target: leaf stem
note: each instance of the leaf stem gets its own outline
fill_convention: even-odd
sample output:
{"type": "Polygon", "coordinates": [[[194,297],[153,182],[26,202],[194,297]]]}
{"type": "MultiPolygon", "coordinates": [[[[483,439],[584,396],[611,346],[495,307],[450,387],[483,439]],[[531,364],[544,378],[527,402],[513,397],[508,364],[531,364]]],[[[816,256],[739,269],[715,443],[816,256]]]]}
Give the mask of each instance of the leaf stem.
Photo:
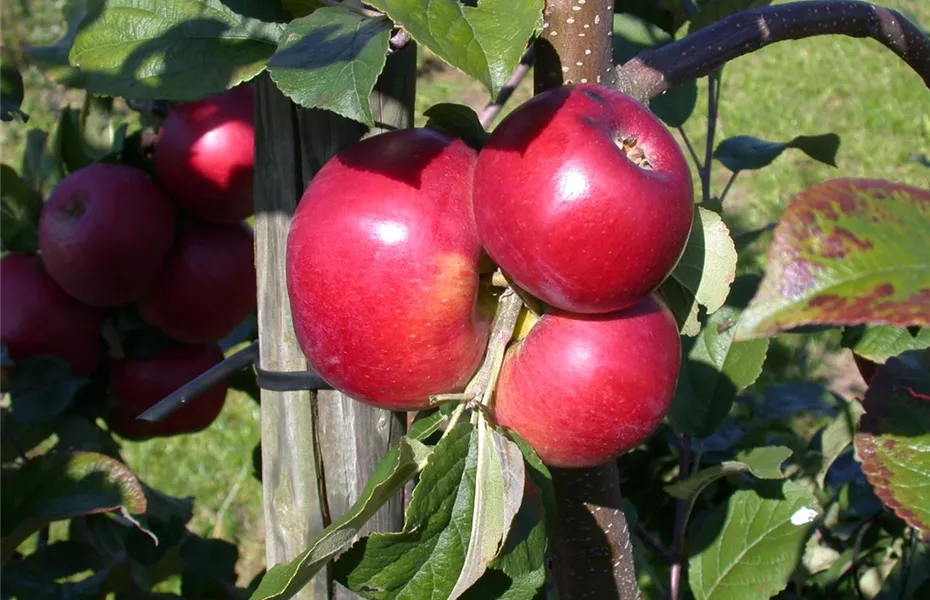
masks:
{"type": "Polygon", "coordinates": [[[693,145],[692,144],[683,127],[679,126],[677,129],[681,136],[687,148],[688,149],[698,171],[702,173],[703,165],[701,160],[697,154],[693,145]]]}
{"type": "Polygon", "coordinates": [[[736,179],[740,171],[735,171],[731,173],[731,174],[720,196],[720,202],[722,203],[724,199],[728,193],[736,179]]]}

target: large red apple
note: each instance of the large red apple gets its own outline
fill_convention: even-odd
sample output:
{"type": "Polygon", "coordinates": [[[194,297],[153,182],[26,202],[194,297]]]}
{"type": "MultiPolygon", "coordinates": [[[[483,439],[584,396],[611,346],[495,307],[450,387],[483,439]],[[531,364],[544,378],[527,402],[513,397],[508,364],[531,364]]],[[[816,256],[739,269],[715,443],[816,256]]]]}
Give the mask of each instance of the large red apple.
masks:
{"type": "Polygon", "coordinates": [[[474,182],[474,206],[480,238],[491,258],[524,289],[552,306],[576,313],[605,313],[628,307],[652,292],[667,277],[680,258],[688,238],[693,216],[693,189],[688,164],[673,137],[657,117],[626,94],[601,86],[581,84],[566,86],[537,95],[510,114],[492,133],[480,154],[474,182]]]}
{"type": "Polygon", "coordinates": [[[224,405],[228,387],[226,382],[219,383],[157,424],[138,420],[137,416],[202,373],[223,360],[223,354],[217,345],[195,345],[177,344],[152,357],[112,359],[109,367],[112,390],[116,403],[106,418],[111,430],[126,439],[139,440],[201,431],[213,423],[220,413],[224,405]]]}
{"type": "Polygon", "coordinates": [[[178,105],[163,121],[154,153],[155,166],[159,179],[178,203],[188,212],[205,221],[227,223],[243,220],[253,213],[252,184],[254,157],[254,91],[250,85],[241,85],[226,92],[200,101],[178,105]]]}
{"type": "Polygon", "coordinates": [[[461,390],[475,371],[483,353],[488,333],[487,320],[476,309],[480,248],[471,207],[471,185],[476,155],[468,146],[441,133],[424,129],[393,131],[364,140],[338,154],[318,172],[303,195],[290,228],[286,258],[289,295],[297,339],[311,366],[333,387],[357,399],[394,410],[412,410],[427,407],[429,395],[461,390]]]}
{"type": "Polygon", "coordinates": [[[680,342],[677,325],[670,311],[653,295],[620,312],[600,315],[578,315],[555,311],[543,315],[527,336],[509,349],[503,365],[493,406],[497,423],[518,432],[549,466],[570,468],[591,467],[610,461],[643,441],[656,429],[669,409],[676,387],[680,365],[680,342]]]}
{"type": "Polygon", "coordinates": [[[246,223],[214,224],[190,220],[179,225],[177,240],[162,269],[149,291],[139,302],[138,307],[141,315],[148,322],[161,328],[168,336],[178,341],[192,343],[209,343],[219,341],[256,309],[256,278],[252,230],[246,223]]]}
{"type": "Polygon", "coordinates": [[[98,163],[87,166],[69,175],[58,184],[42,210],[39,225],[39,242],[44,262],[49,273],[64,290],[79,300],[92,306],[113,307],[135,301],[147,290],[163,263],[173,242],[176,222],[176,211],[170,200],[159,187],[144,171],[127,165],[98,163]]]}
{"type": "Polygon", "coordinates": [[[101,310],[82,304],[62,290],[47,273],[38,256],[27,254],[14,254],[4,257],[0,263],[0,341],[5,345],[11,359],[15,361],[38,355],[48,355],[60,358],[68,363],[74,372],[80,375],[89,375],[104,360],[104,346],[101,332],[104,316],[101,310]]]}

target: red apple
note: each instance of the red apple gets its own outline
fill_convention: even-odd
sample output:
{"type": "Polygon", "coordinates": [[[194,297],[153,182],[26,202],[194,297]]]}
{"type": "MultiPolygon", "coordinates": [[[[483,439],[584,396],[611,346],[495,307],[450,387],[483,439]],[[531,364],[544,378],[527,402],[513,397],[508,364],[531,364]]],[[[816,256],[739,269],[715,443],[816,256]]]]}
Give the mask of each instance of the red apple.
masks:
{"type": "Polygon", "coordinates": [[[161,328],[168,336],[178,341],[192,343],[209,343],[219,341],[256,308],[256,279],[252,230],[243,222],[228,224],[213,224],[190,220],[179,225],[177,240],[154,284],[138,305],[140,313],[146,321],[161,328]]]}
{"type": "Polygon", "coordinates": [[[226,382],[219,383],[158,423],[135,420],[137,416],[202,373],[223,360],[223,353],[215,344],[197,345],[177,344],[152,357],[115,359],[111,360],[109,369],[112,389],[116,403],[106,418],[111,430],[126,439],[137,440],[197,432],[205,429],[215,421],[224,405],[228,387],[226,382]]]}
{"type": "Polygon", "coordinates": [[[11,359],[17,361],[33,356],[44,355],[55,356],[67,362],[76,374],[89,376],[104,359],[104,346],[101,334],[104,316],[101,310],[82,304],[62,290],[47,273],[38,256],[27,254],[15,254],[4,257],[0,263],[0,341],[5,345],[11,359]]]}
{"type": "Polygon", "coordinates": [[[200,101],[178,105],[163,121],[154,153],[155,166],[159,179],[178,203],[188,212],[202,220],[221,223],[233,223],[244,219],[253,213],[252,184],[254,157],[254,91],[250,85],[241,85],[226,92],[200,101]]]}
{"type": "Polygon", "coordinates": [[[476,155],[466,144],[433,130],[414,129],[389,132],[364,140],[337,154],[314,177],[300,201],[289,232],[286,261],[289,297],[298,341],[311,366],[336,389],[362,401],[393,410],[413,410],[427,407],[429,395],[461,390],[477,368],[487,340],[488,322],[476,309],[480,248],[471,207],[471,184],[476,155]]]}
{"type": "Polygon", "coordinates": [[[658,426],[669,409],[676,387],[680,365],[680,341],[676,322],[669,309],[653,295],[628,309],[604,315],[576,315],[557,310],[543,315],[527,336],[509,349],[503,365],[493,406],[497,423],[518,432],[548,466],[572,468],[593,467],[612,460],[645,440],[658,426]]]}
{"type": "Polygon", "coordinates": [[[600,85],[569,85],[537,95],[511,113],[492,133],[480,153],[474,183],[474,205],[480,239],[491,258],[524,289],[552,306],[576,313],[605,313],[628,307],[648,295],[668,276],[680,258],[688,238],[693,216],[692,182],[687,162],[671,134],[654,114],[627,95],[600,85]]]}
{"type": "Polygon", "coordinates": [[[113,307],[135,301],[147,290],[161,267],[173,242],[176,220],[175,208],[169,199],[152,179],[142,170],[127,165],[98,163],[90,165],[69,175],[59,183],[43,208],[39,224],[39,242],[44,264],[52,277],[65,291],[86,304],[102,307],[113,307]]]}

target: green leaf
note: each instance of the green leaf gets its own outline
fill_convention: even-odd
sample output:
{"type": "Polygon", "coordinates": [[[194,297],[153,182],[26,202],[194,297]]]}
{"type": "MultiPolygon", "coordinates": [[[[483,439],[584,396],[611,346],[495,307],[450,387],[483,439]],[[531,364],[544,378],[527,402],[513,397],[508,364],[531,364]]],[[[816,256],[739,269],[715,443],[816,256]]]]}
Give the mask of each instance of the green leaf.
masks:
{"type": "Polygon", "coordinates": [[[8,122],[16,118],[23,122],[28,121],[28,116],[20,110],[24,97],[24,86],[22,77],[10,51],[4,48],[0,52],[0,120],[8,122]]]}
{"type": "Polygon", "coordinates": [[[2,228],[0,228],[0,239],[4,251],[19,252],[35,252],[38,247],[38,221],[43,205],[41,199],[17,174],[15,170],[4,163],[0,168],[0,219],[2,219],[2,228]]]}
{"type": "Polygon", "coordinates": [[[478,150],[482,148],[489,134],[485,130],[481,124],[478,116],[472,108],[464,105],[452,103],[440,103],[432,106],[423,113],[428,119],[426,127],[442,130],[451,135],[462,139],[465,143],[478,150]]]}
{"type": "Polygon", "coordinates": [[[691,21],[688,32],[689,34],[731,15],[744,10],[748,10],[770,5],[773,0],[710,0],[705,3],[701,3],[699,12],[691,21]]]}
{"type": "Polygon", "coordinates": [[[26,424],[50,421],[70,406],[79,389],[88,383],[88,379],[75,376],[66,362],[58,358],[49,356],[33,356],[20,361],[11,369],[10,376],[9,391],[11,399],[12,416],[17,422],[26,424]]]}
{"type": "Polygon", "coordinates": [[[826,477],[832,465],[842,452],[853,443],[856,426],[863,412],[862,405],[854,400],[843,404],[837,417],[826,426],[821,436],[821,447],[822,465],[815,479],[822,490],[825,486],[826,477]]]}
{"type": "Polygon", "coordinates": [[[369,518],[415,475],[424,468],[431,451],[428,447],[413,439],[404,436],[382,459],[372,474],[359,498],[339,520],[332,523],[317,536],[308,549],[289,563],[272,566],[251,595],[249,600],[284,599],[294,597],[329,560],[351,544],[369,518]]]}
{"type": "Polygon", "coordinates": [[[339,558],[333,567],[334,579],[362,597],[377,599],[436,597],[447,598],[455,585],[463,566],[472,528],[474,511],[475,481],[479,458],[479,437],[470,423],[460,423],[448,431],[436,447],[421,475],[406,513],[403,531],[393,533],[373,533],[359,542],[339,558]]]}
{"type": "Polygon", "coordinates": [[[863,401],[864,415],[860,418],[854,442],[865,475],[874,488],[877,496],[902,519],[925,534],[930,533],[930,350],[908,352],[899,357],[893,358],[878,368],[863,401]]]}
{"type": "Polygon", "coordinates": [[[263,70],[268,59],[274,54],[283,25],[263,21],[238,14],[224,0],[99,0],[82,20],[69,54],[70,65],[79,69],[86,78],[85,87],[95,93],[141,99],[156,99],[178,101],[196,100],[221,92],[253,77],[263,70]]]}
{"type": "Polygon", "coordinates": [[[698,525],[695,537],[690,545],[701,549],[690,558],[688,581],[696,600],[761,600],[771,598],[784,588],[802,555],[805,540],[811,528],[810,523],[822,512],[811,492],[799,484],[784,480],[777,489],[773,485],[762,486],[765,496],[754,489],[739,490],[733,493],[725,504],[719,505],[698,525]]]}
{"type": "Polygon", "coordinates": [[[709,484],[718,479],[742,472],[748,472],[760,479],[781,479],[785,477],[780,465],[792,455],[792,450],[783,446],[770,446],[755,448],[740,453],[735,461],[726,461],[702,470],[684,480],[665,486],[665,491],[674,498],[682,500],[688,500],[692,503],[709,484]]]}
{"type": "Polygon", "coordinates": [[[78,120],[79,130],[85,151],[90,156],[96,161],[108,156],[121,152],[127,126],[123,125],[119,126],[114,123],[113,97],[97,96],[87,93],[78,120]]]}
{"type": "Polygon", "coordinates": [[[930,328],[920,328],[915,331],[911,331],[907,328],[884,326],[859,326],[848,328],[844,332],[842,340],[843,346],[852,350],[855,354],[877,363],[884,363],[890,358],[911,350],[918,350],[930,347],[930,328]]]}
{"type": "Polygon", "coordinates": [[[481,414],[477,427],[478,443],[478,458],[474,481],[470,482],[474,487],[471,527],[463,566],[454,587],[447,597],[451,600],[458,598],[484,574],[489,564],[497,555],[509,533],[515,517],[522,503],[525,477],[524,463],[519,447],[489,425],[481,414]]]}
{"type": "Polygon", "coordinates": [[[829,133],[815,136],[798,136],[787,142],[771,142],[747,136],[736,136],[723,140],[714,151],[714,157],[732,172],[761,169],[770,164],[788,148],[799,149],[814,160],[836,167],[836,155],[839,149],[840,139],[837,134],[829,133]]]}
{"type": "Polygon", "coordinates": [[[930,244],[930,191],[899,184],[876,180],[839,179],[813,186],[802,192],[787,207],[776,228],[768,255],[765,277],[737,328],[737,340],[765,336],[804,325],[840,325],[879,324],[901,326],[930,325],[930,255],[926,250],[930,244]]]}
{"type": "Polygon", "coordinates": [[[56,169],[53,158],[48,151],[49,137],[46,132],[38,129],[30,129],[26,135],[26,142],[22,157],[21,176],[28,186],[40,196],[47,185],[54,185],[55,181],[49,181],[56,169]]]}
{"type": "Polygon", "coordinates": [[[540,567],[534,571],[518,577],[511,577],[497,569],[489,569],[481,579],[460,598],[464,600],[485,600],[489,599],[500,600],[534,600],[538,598],[539,591],[545,584],[546,576],[545,567],[540,567]]]}
{"type": "MultiPolygon", "coordinates": [[[[640,16],[628,13],[615,13],[613,17],[612,55],[614,64],[622,64],[644,51],[660,47],[673,41],[674,37],[656,24],[648,22],[640,16]]],[[[650,109],[665,122],[667,126],[674,128],[682,125],[693,113],[697,100],[697,81],[692,79],[675,87],[671,90],[651,100],[649,104],[650,109]]]]}
{"type": "Polygon", "coordinates": [[[682,257],[672,273],[658,289],[675,316],[684,335],[695,336],[700,330],[698,319],[698,305],[704,306],[710,314],[723,306],[736,275],[737,254],[728,229],[718,214],[702,207],[696,207],[691,233],[682,257]]]}
{"type": "Polygon", "coordinates": [[[316,10],[308,16],[296,19],[287,26],[277,50],[268,63],[271,78],[282,92],[301,106],[328,110],[371,127],[375,126],[369,97],[385,64],[392,25],[389,20],[368,18],[344,8],[327,7],[316,10]]]}
{"type": "Polygon", "coordinates": [[[384,12],[407,30],[414,40],[430,49],[443,60],[481,82],[489,90],[491,97],[496,97],[508,79],[526,50],[528,40],[541,28],[544,0],[479,0],[468,5],[457,0],[370,0],[366,3],[384,12]]]}
{"type": "Polygon", "coordinates": [[[88,452],[76,452],[68,454],[46,454],[27,461],[18,467],[4,468],[2,475],[4,492],[0,498],[2,509],[0,528],[2,532],[2,560],[6,561],[21,542],[33,532],[51,522],[87,515],[123,509],[128,514],[143,514],[146,509],[146,501],[140,483],[126,465],[105,455],[88,452]]]}
{"type": "MultiPolygon", "coordinates": [[[[679,381],[668,418],[674,429],[680,434],[707,437],[718,428],[729,413],[738,392],[753,384],[761,373],[768,349],[768,339],[762,339],[734,342],[733,337],[736,324],[740,321],[741,311],[733,306],[725,306],[709,317],[696,337],[683,340],[683,363],[679,375],[679,381]]],[[[752,284],[750,278],[742,278],[734,284],[734,296],[744,282],[752,284]]]]}

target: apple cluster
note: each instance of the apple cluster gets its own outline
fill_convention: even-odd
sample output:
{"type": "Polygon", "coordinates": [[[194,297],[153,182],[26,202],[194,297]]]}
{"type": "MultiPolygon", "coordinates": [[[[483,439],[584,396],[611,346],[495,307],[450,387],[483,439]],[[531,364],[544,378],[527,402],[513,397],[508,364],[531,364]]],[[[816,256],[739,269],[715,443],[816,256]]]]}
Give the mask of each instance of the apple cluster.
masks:
{"type": "Polygon", "coordinates": [[[151,173],[129,164],[98,162],[76,170],[60,181],[43,206],[38,225],[40,254],[12,254],[0,260],[2,341],[13,361],[39,355],[55,356],[67,362],[75,374],[85,377],[105,371],[114,400],[106,421],[114,432],[128,439],[142,439],[200,431],[213,423],[224,405],[227,387],[223,382],[158,424],[135,421],[138,414],[224,358],[217,343],[254,311],[257,300],[252,230],[245,220],[251,215],[254,132],[254,90],[249,86],[240,86],[222,94],[175,107],[163,121],[154,150],[151,173]],[[161,332],[163,344],[135,353],[123,345],[116,322],[128,313],[161,332]]]}
{"type": "Polygon", "coordinates": [[[430,395],[461,391],[474,375],[488,343],[489,320],[482,278],[490,261],[544,309],[529,332],[507,349],[491,409],[495,422],[520,434],[551,467],[589,467],[607,462],[640,443],[654,431],[669,409],[678,377],[681,350],[677,322],[655,291],[681,259],[693,220],[693,188],[687,161],[670,132],[654,114],[630,97],[601,85],[568,85],[536,96],[503,119],[479,152],[446,133],[431,129],[395,130],[363,140],[329,160],[306,188],[292,221],[287,244],[288,289],[297,339],[311,366],[332,386],[356,399],[391,410],[419,410],[428,407],[430,395]]]}

